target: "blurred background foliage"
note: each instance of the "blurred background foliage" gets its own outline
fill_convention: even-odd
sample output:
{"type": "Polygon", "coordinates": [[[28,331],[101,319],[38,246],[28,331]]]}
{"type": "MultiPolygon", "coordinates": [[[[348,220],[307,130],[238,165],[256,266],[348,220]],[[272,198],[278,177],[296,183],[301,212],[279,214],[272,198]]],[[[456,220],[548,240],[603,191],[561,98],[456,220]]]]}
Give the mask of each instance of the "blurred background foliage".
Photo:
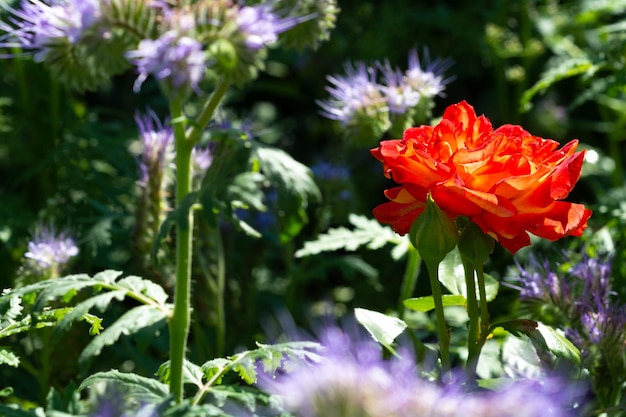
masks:
{"type": "MultiPolygon", "coordinates": [[[[225,106],[236,121],[241,119],[256,141],[277,146],[311,168],[328,162],[350,174],[332,178],[314,170],[323,198],[307,207],[308,222],[295,237],[275,221],[292,208],[276,206],[248,220],[264,233],[256,239],[226,225],[222,227],[226,260],[226,352],[264,338],[263,321],[285,308],[299,321],[330,312],[341,314],[357,306],[386,312],[397,304],[405,262],[392,260],[389,247],[293,258],[296,251],[330,227],[347,226],[350,212],[371,217],[371,208],[384,201],[383,190],[389,185],[378,162],[368,153],[382,138],[373,137],[367,148],[350,144],[338,124],[321,116],[316,100],[327,98],[325,75],[343,73],[344,62],[389,60],[391,65],[405,68],[408,52],[415,47],[423,60],[440,58],[454,61],[446,76],[453,77],[432,113],[437,116],[449,105],[465,99],[498,126],[505,123],[521,124],[533,134],[565,142],[578,137],[583,147],[591,150],[581,181],[569,199],[587,204],[594,210],[587,236],[602,248],[615,250],[614,289],[626,295],[626,190],[624,186],[623,156],[626,127],[625,73],[626,0],[535,1],[531,0],[370,1],[339,0],[340,13],[330,41],[321,44],[317,50],[271,50],[267,68],[254,83],[230,91],[225,106]]],[[[151,80],[136,95],[131,88],[136,75],[130,71],[113,79],[107,87],[80,95],[64,88],[40,66],[27,59],[0,61],[0,287],[11,287],[35,223],[51,223],[77,236],[81,252],[70,270],[92,274],[110,268],[133,272],[131,255],[138,173],[135,151],[138,134],[132,115],[149,107],[164,116],[168,106],[151,80]]],[[[129,367],[151,374],[164,356],[167,334],[144,345],[117,344],[96,367],[106,370],[130,356],[129,367]],[[152,355],[138,354],[149,349],[152,355]]],[[[196,304],[203,317],[192,333],[192,359],[215,356],[210,312],[204,312],[203,286],[199,282],[196,304]]],[[[498,248],[486,268],[494,277],[503,277],[512,261],[509,254],[498,248]]],[[[514,291],[505,294],[491,306],[495,317],[510,315],[514,291]]],[[[562,248],[581,246],[578,241],[567,239],[553,246],[540,241],[537,247],[556,254],[562,248]]],[[[62,386],[73,376],[58,372],[53,385],[62,386]]],[[[418,282],[418,293],[428,292],[427,279],[418,282]]]]}

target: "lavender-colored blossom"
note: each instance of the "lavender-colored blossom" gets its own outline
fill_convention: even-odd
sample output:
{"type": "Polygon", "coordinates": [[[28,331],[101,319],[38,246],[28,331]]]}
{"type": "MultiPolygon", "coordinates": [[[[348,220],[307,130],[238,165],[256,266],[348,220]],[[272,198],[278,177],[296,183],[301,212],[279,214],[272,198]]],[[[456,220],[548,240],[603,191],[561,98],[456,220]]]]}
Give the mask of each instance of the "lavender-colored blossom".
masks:
{"type": "Polygon", "coordinates": [[[269,44],[276,42],[279,34],[288,30],[295,26],[302,21],[302,18],[292,17],[288,17],[282,18],[272,10],[272,4],[261,4],[253,6],[244,6],[238,12],[236,18],[236,22],[240,30],[245,36],[245,44],[248,49],[256,51],[269,44]]]}
{"type": "Polygon", "coordinates": [[[75,43],[80,41],[85,31],[94,25],[101,16],[100,3],[96,0],[75,0],[43,2],[38,0],[22,0],[19,10],[4,6],[11,14],[8,23],[0,22],[0,30],[8,33],[0,38],[0,47],[19,47],[34,53],[34,59],[39,62],[43,61],[55,46],[66,42],[75,43]]]}
{"type": "Polygon", "coordinates": [[[102,395],[98,398],[98,402],[94,411],[89,417],[159,417],[159,413],[157,411],[157,406],[154,404],[143,404],[136,410],[129,411],[128,401],[124,397],[120,389],[113,385],[108,385],[102,395]]]}
{"type": "Polygon", "coordinates": [[[171,145],[173,144],[173,130],[171,126],[164,126],[153,111],[149,110],[146,115],[135,114],[135,120],[139,129],[142,145],[142,151],[139,158],[140,184],[146,186],[152,177],[162,177],[164,170],[173,158],[173,150],[171,145]]]}
{"type": "Polygon", "coordinates": [[[67,264],[70,259],[78,254],[79,250],[74,241],[66,232],[58,232],[52,227],[40,226],[36,228],[33,238],[28,244],[28,250],[24,256],[28,260],[28,264],[36,270],[41,271],[52,269],[58,270],[67,264]]]}
{"type": "Polygon", "coordinates": [[[150,74],[159,80],[169,80],[174,89],[189,87],[197,90],[199,82],[203,79],[206,65],[205,57],[201,43],[189,37],[181,36],[176,31],[168,31],[156,40],[146,39],[140,42],[137,50],[127,52],[126,56],[137,68],[139,75],[134,85],[134,91],[137,92],[150,74]]]}
{"type": "Polygon", "coordinates": [[[429,63],[428,53],[425,51],[427,64],[425,70],[421,65],[419,56],[416,50],[412,50],[409,54],[408,63],[408,68],[405,74],[405,81],[410,87],[424,96],[429,97],[434,97],[443,93],[445,86],[452,80],[449,78],[444,78],[443,73],[448,69],[451,64],[449,60],[436,60],[429,63]]]}
{"type": "Polygon", "coordinates": [[[327,80],[333,85],[325,88],[332,97],[328,100],[316,102],[322,109],[322,115],[328,118],[340,121],[342,125],[347,125],[354,121],[355,116],[360,113],[370,115],[387,110],[387,103],[380,90],[380,86],[376,81],[376,69],[373,67],[368,67],[363,63],[356,63],[354,66],[348,63],[345,67],[346,72],[345,76],[339,75],[327,76],[327,80]]]}
{"type": "Polygon", "coordinates": [[[300,366],[290,373],[268,378],[262,378],[260,384],[265,390],[282,398],[288,411],[303,417],[361,417],[410,417],[419,416],[450,417],[462,415],[469,417],[485,417],[509,415],[528,417],[552,416],[563,417],[579,415],[573,412],[578,400],[578,391],[560,381],[550,379],[543,381],[525,381],[509,384],[496,391],[484,392],[467,392],[462,381],[456,381],[443,386],[421,378],[415,364],[407,352],[401,352],[401,356],[386,360],[382,359],[380,346],[372,341],[364,341],[362,337],[355,338],[340,329],[330,328],[323,333],[320,341],[324,348],[321,361],[310,366],[300,366]]]}
{"type": "Polygon", "coordinates": [[[390,113],[403,114],[419,103],[422,97],[422,93],[407,82],[405,75],[398,68],[392,68],[388,61],[381,68],[384,82],[381,89],[386,97],[390,113]]]}

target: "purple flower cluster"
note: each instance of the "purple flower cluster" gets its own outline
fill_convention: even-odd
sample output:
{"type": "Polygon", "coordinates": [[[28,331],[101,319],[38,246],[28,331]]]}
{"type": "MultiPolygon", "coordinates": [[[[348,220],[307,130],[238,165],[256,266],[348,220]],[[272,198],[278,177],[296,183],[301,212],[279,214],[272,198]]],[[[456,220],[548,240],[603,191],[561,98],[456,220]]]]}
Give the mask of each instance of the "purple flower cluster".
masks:
{"type": "Polygon", "coordinates": [[[302,18],[288,17],[282,18],[272,10],[272,5],[268,3],[251,6],[244,6],[237,12],[236,21],[240,31],[245,35],[245,46],[251,50],[256,51],[278,40],[278,35],[292,28],[302,21],[302,18]]]}
{"type": "Polygon", "coordinates": [[[450,64],[448,60],[436,60],[422,68],[417,52],[414,50],[409,53],[408,69],[405,71],[392,67],[387,60],[384,64],[376,63],[371,67],[361,63],[345,65],[346,75],[326,76],[332,86],[326,88],[330,95],[330,99],[318,102],[325,117],[339,121],[344,125],[352,124],[360,113],[371,114],[387,111],[392,115],[402,116],[410,112],[423,100],[433,99],[436,95],[441,95],[450,79],[444,78],[443,74],[450,64]],[[379,68],[382,74],[382,84],[377,81],[379,68]]]}
{"type": "Polygon", "coordinates": [[[76,43],[80,41],[85,31],[92,27],[101,16],[100,4],[99,0],[74,0],[45,2],[38,0],[22,0],[19,10],[4,6],[11,14],[8,23],[0,22],[0,30],[7,33],[0,38],[0,47],[19,47],[33,53],[35,61],[42,62],[54,47],[66,43],[76,43]]]}
{"type": "Polygon", "coordinates": [[[126,56],[137,68],[139,75],[134,85],[134,91],[138,92],[142,85],[149,75],[153,75],[157,80],[166,81],[170,84],[170,90],[178,90],[182,88],[189,87],[196,91],[205,74],[206,64],[202,44],[196,40],[186,36],[180,36],[176,31],[170,31],[155,39],[145,39],[140,42],[137,50],[127,52],[126,56]]]}
{"type": "Polygon", "coordinates": [[[541,306],[544,312],[546,306],[551,306],[559,312],[559,322],[551,324],[566,326],[566,335],[579,347],[584,356],[588,356],[599,346],[620,344],[626,342],[626,306],[620,304],[615,301],[611,285],[611,257],[595,258],[585,256],[573,265],[554,265],[547,260],[541,261],[531,256],[526,266],[518,265],[519,272],[513,279],[518,283],[522,302],[541,306]]]}
{"type": "Polygon", "coordinates": [[[407,417],[420,416],[449,417],[463,415],[469,417],[485,417],[511,415],[527,417],[554,416],[564,417],[575,415],[571,409],[577,402],[577,391],[560,381],[554,380],[512,382],[495,391],[481,392],[467,392],[459,381],[443,386],[419,377],[418,369],[408,354],[388,360],[381,359],[381,351],[378,344],[371,341],[357,341],[338,328],[330,328],[325,331],[320,341],[325,348],[322,361],[308,367],[303,365],[290,373],[262,380],[261,385],[265,390],[282,398],[288,411],[303,417],[355,417],[359,416],[380,417],[407,417]]]}
{"type": "Polygon", "coordinates": [[[135,120],[139,129],[142,145],[142,151],[139,158],[140,182],[141,186],[146,186],[152,178],[158,177],[160,181],[166,168],[173,159],[173,131],[171,127],[164,126],[153,111],[149,110],[146,115],[135,114],[135,120]]]}
{"type": "Polygon", "coordinates": [[[27,260],[27,264],[34,270],[42,273],[46,271],[52,271],[56,272],[65,266],[72,257],[78,255],[79,250],[74,241],[66,232],[57,232],[53,227],[39,226],[35,231],[32,239],[28,244],[28,250],[24,255],[27,260]]]}

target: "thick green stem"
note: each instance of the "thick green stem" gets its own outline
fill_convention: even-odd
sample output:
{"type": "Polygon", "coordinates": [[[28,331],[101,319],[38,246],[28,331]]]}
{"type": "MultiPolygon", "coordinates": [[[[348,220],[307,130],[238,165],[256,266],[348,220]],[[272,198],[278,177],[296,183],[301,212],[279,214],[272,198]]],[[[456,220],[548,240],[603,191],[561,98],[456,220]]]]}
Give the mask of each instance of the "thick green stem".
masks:
{"type": "MultiPolygon", "coordinates": [[[[182,402],[183,396],[183,369],[190,324],[190,288],[193,218],[193,214],[190,210],[186,215],[186,222],[178,222],[176,228],[176,277],[174,311],[169,323],[170,335],[170,392],[178,403],[182,402]]],[[[191,192],[191,157],[193,146],[187,139],[185,133],[185,123],[182,110],[182,104],[179,99],[173,99],[170,104],[170,108],[176,147],[176,204],[179,208],[181,201],[191,192]]]]}
{"type": "Polygon", "coordinates": [[[442,373],[446,373],[450,369],[449,346],[449,336],[447,326],[445,320],[442,296],[438,275],[438,263],[432,263],[426,262],[426,264],[428,271],[435,308],[436,317],[440,350],[440,354],[442,367],[442,373]]]}
{"type": "Polygon", "coordinates": [[[463,264],[465,275],[467,302],[467,309],[469,318],[468,335],[467,345],[468,349],[468,354],[466,371],[469,378],[473,378],[477,365],[480,348],[478,344],[479,332],[479,314],[478,303],[476,295],[476,288],[474,274],[475,270],[471,263],[464,259],[463,264]]]}
{"type": "Polygon", "coordinates": [[[217,282],[216,295],[216,304],[215,309],[217,320],[217,341],[216,352],[218,357],[224,356],[225,350],[225,343],[226,325],[224,301],[225,283],[225,258],[222,237],[219,228],[215,228],[213,232],[216,255],[217,282]]]}
{"type": "Polygon", "coordinates": [[[403,301],[411,297],[416,286],[421,260],[419,253],[411,244],[408,249],[407,258],[407,262],[402,283],[398,308],[399,317],[403,318],[405,310],[403,301]]]}

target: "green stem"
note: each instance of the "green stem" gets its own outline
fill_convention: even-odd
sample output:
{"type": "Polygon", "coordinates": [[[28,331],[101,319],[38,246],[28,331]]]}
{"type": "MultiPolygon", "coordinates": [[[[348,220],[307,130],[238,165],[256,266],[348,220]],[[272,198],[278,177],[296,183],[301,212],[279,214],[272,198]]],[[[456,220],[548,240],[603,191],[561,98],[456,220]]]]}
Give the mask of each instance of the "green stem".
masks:
{"type": "Polygon", "coordinates": [[[407,262],[403,278],[398,307],[398,313],[400,318],[403,318],[405,310],[403,301],[411,297],[416,287],[421,261],[421,258],[417,250],[413,245],[409,245],[407,256],[407,262]]]}
{"type": "Polygon", "coordinates": [[[200,139],[202,133],[211,120],[215,111],[228,89],[230,85],[228,82],[222,79],[218,83],[215,89],[206,103],[198,116],[189,130],[188,135],[188,141],[194,146],[200,139]]]}
{"type": "Polygon", "coordinates": [[[475,270],[471,263],[463,258],[463,265],[465,273],[466,290],[467,298],[467,309],[469,318],[468,335],[467,345],[468,349],[467,370],[468,380],[474,377],[478,360],[479,348],[478,341],[479,333],[478,329],[479,325],[479,315],[478,302],[476,296],[476,288],[474,274],[475,270]]]}
{"type": "Polygon", "coordinates": [[[224,356],[225,346],[225,340],[226,326],[224,300],[225,282],[225,268],[224,251],[222,237],[219,228],[213,229],[214,237],[213,242],[215,246],[216,264],[217,271],[216,272],[217,277],[216,300],[215,310],[217,319],[217,341],[216,352],[218,357],[224,356]]]}
{"type": "Polygon", "coordinates": [[[485,283],[483,264],[474,265],[478,279],[480,303],[481,321],[481,329],[479,342],[477,355],[479,355],[482,348],[488,336],[489,332],[489,315],[487,303],[485,283]]]}
{"type": "Polygon", "coordinates": [[[449,347],[449,336],[444,314],[442,295],[438,277],[438,263],[432,263],[426,262],[427,269],[428,271],[435,308],[439,343],[442,368],[442,374],[447,372],[450,368],[449,347]]]}
{"type": "MultiPolygon", "coordinates": [[[[186,215],[186,222],[178,222],[176,226],[176,279],[174,301],[174,311],[169,323],[170,335],[170,392],[178,403],[182,402],[183,396],[183,368],[190,324],[190,288],[193,218],[193,214],[190,210],[186,215]]],[[[187,140],[185,133],[185,121],[182,110],[182,104],[179,98],[171,99],[170,106],[176,150],[176,206],[179,207],[181,202],[191,191],[191,157],[193,146],[191,142],[187,140]]]]}

